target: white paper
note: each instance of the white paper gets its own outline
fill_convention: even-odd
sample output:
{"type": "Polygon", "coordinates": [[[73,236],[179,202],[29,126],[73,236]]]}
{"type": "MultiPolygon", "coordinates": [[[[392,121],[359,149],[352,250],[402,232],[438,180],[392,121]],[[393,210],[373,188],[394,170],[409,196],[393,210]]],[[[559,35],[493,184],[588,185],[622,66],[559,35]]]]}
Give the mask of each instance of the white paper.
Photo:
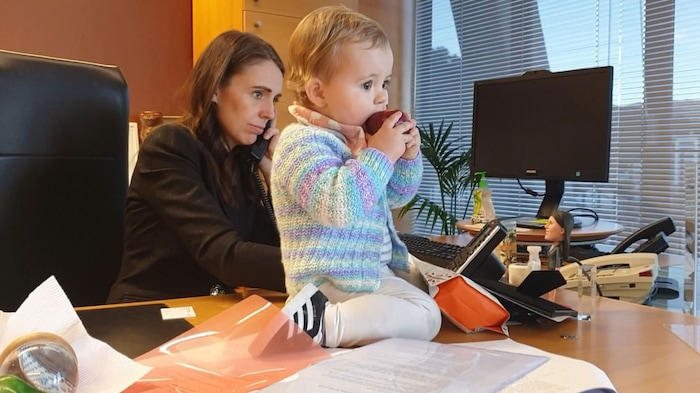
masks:
{"type": "MultiPolygon", "coordinates": [[[[503,357],[494,368],[485,371],[482,375],[475,373],[468,374],[465,378],[473,378],[475,374],[477,380],[482,380],[484,376],[509,377],[510,383],[497,392],[502,393],[616,393],[612,383],[604,372],[588,362],[554,354],[508,339],[502,340],[455,344],[438,344],[446,347],[467,348],[486,353],[500,353],[503,357]],[[508,356],[527,355],[549,360],[529,372],[512,375],[508,356]]],[[[384,353],[375,343],[374,358],[369,357],[367,365],[361,367],[359,371],[340,362],[329,363],[361,349],[333,351],[333,358],[305,370],[300,373],[262,391],[266,393],[293,392],[299,391],[310,392],[370,392],[368,385],[356,390],[346,390],[345,381],[336,381],[323,388],[312,378],[319,378],[313,374],[311,379],[304,375],[308,370],[333,367],[343,370],[354,379],[359,380],[365,369],[372,371],[373,364],[377,363],[384,367],[391,365],[403,371],[418,369],[429,371],[431,367],[422,364],[415,366],[400,365],[384,353]]],[[[467,385],[456,379],[453,384],[445,388],[425,389],[421,387],[414,390],[398,390],[395,384],[389,389],[375,391],[409,392],[474,392],[482,390],[467,390],[467,385]]],[[[453,361],[449,350],[434,356],[437,360],[432,367],[436,378],[451,377],[441,363],[453,361]]],[[[403,345],[391,352],[401,352],[414,345],[415,341],[408,340],[409,344],[403,345]]],[[[387,372],[383,378],[388,380],[390,376],[387,372]]],[[[425,378],[422,372],[417,378],[425,378]]]]}
{"type": "Polygon", "coordinates": [[[160,308],[161,315],[163,320],[180,319],[197,317],[192,306],[187,306],[186,307],[160,308]]]}
{"type": "Polygon", "coordinates": [[[122,391],[146,374],[151,368],[139,364],[121,354],[105,343],[89,336],[67,297],[55,278],[51,276],[33,291],[14,314],[5,314],[0,319],[0,348],[4,348],[18,337],[35,332],[49,332],[60,336],[70,343],[77,356],[79,373],[77,393],[92,393],[96,392],[107,393],[122,391]]]}
{"type": "Polygon", "coordinates": [[[128,179],[129,183],[130,183],[137,160],[138,156],[139,147],[139,143],[138,126],[136,122],[129,122],[128,145],[128,179]]]}
{"type": "Polygon", "coordinates": [[[420,271],[430,287],[430,295],[434,297],[438,290],[437,286],[442,283],[447,281],[452,278],[461,275],[451,270],[440,267],[421,260],[411,254],[411,259],[420,271]]]}
{"type": "Polygon", "coordinates": [[[330,392],[354,393],[377,392],[416,393],[438,392],[455,393],[459,392],[482,393],[497,392],[548,361],[547,357],[511,353],[478,348],[469,348],[446,344],[394,338],[381,341],[333,357],[303,370],[294,376],[261,390],[266,393],[295,392],[330,392]]]}
{"type": "Polygon", "coordinates": [[[511,339],[457,344],[459,346],[480,349],[498,350],[513,353],[549,357],[550,361],[503,389],[500,393],[572,393],[589,392],[612,393],[616,392],[615,388],[605,373],[593,364],[580,360],[549,353],[527,345],[515,342],[511,339]]]}
{"type": "Polygon", "coordinates": [[[411,254],[411,261],[415,264],[422,274],[429,287],[429,293],[433,298],[439,291],[438,285],[439,285],[455,277],[458,277],[468,282],[471,286],[479,291],[483,295],[500,304],[499,300],[487,290],[482,287],[469,278],[451,270],[443,268],[421,260],[411,254]]]}

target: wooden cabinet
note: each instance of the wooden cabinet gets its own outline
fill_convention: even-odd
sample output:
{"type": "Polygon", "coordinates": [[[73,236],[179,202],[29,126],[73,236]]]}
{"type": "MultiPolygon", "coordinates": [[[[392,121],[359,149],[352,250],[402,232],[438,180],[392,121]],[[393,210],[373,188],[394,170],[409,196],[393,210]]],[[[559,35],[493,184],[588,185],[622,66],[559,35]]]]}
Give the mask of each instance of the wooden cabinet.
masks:
{"type": "MultiPolygon", "coordinates": [[[[220,33],[227,30],[235,29],[254,33],[273,45],[286,65],[288,56],[287,45],[290,36],[300,20],[307,14],[317,8],[328,5],[341,3],[354,10],[358,10],[358,0],[204,0],[192,0],[193,58],[195,62],[208,43],[220,33]]],[[[278,115],[277,126],[281,129],[293,121],[292,116],[288,113],[287,108],[294,100],[293,93],[285,87],[282,98],[277,105],[278,115]]]]}

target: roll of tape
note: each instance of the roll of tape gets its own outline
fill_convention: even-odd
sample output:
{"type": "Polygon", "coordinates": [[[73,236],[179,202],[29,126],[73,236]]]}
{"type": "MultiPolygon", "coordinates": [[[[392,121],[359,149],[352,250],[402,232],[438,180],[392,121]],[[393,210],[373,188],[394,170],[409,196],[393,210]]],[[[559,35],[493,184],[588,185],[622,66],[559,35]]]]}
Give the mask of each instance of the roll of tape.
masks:
{"type": "Polygon", "coordinates": [[[508,283],[515,286],[519,286],[525,278],[529,273],[528,263],[510,263],[508,269],[508,283]]]}

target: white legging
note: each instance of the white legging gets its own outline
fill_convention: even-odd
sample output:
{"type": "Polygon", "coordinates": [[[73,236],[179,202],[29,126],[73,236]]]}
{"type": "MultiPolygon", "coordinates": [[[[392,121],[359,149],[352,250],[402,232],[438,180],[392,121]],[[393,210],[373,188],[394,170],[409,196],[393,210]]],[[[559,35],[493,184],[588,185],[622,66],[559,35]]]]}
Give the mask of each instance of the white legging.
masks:
{"type": "Polygon", "coordinates": [[[380,288],[374,292],[346,292],[339,289],[328,280],[317,287],[327,296],[331,304],[326,309],[324,321],[325,325],[325,347],[351,347],[368,344],[386,338],[395,337],[431,341],[440,330],[442,320],[440,310],[432,298],[425,292],[401,278],[397,277],[387,266],[382,266],[380,288]]]}

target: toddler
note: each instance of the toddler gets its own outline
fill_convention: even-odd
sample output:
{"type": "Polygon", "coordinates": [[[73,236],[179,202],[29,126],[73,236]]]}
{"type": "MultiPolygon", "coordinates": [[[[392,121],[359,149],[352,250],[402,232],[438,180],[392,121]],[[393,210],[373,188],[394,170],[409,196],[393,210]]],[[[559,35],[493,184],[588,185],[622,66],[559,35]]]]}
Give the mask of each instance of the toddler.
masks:
{"type": "Polygon", "coordinates": [[[392,79],[393,55],[386,34],[376,21],[342,6],[328,6],[312,12],[301,21],[290,38],[289,85],[296,94],[295,104],[288,109],[297,120],[282,132],[273,159],[271,192],[280,233],[282,257],[290,299],[283,310],[319,343],[327,347],[353,347],[392,337],[432,340],[438,332],[441,324],[440,309],[429,295],[396,275],[394,271],[408,271],[409,255],[405,245],[399,240],[392,220],[391,209],[405,205],[416,194],[422,175],[419,134],[414,119],[395,125],[401,116],[400,110],[388,118],[374,135],[365,134],[361,127],[372,113],[387,109],[388,99],[387,87],[392,79]]]}

